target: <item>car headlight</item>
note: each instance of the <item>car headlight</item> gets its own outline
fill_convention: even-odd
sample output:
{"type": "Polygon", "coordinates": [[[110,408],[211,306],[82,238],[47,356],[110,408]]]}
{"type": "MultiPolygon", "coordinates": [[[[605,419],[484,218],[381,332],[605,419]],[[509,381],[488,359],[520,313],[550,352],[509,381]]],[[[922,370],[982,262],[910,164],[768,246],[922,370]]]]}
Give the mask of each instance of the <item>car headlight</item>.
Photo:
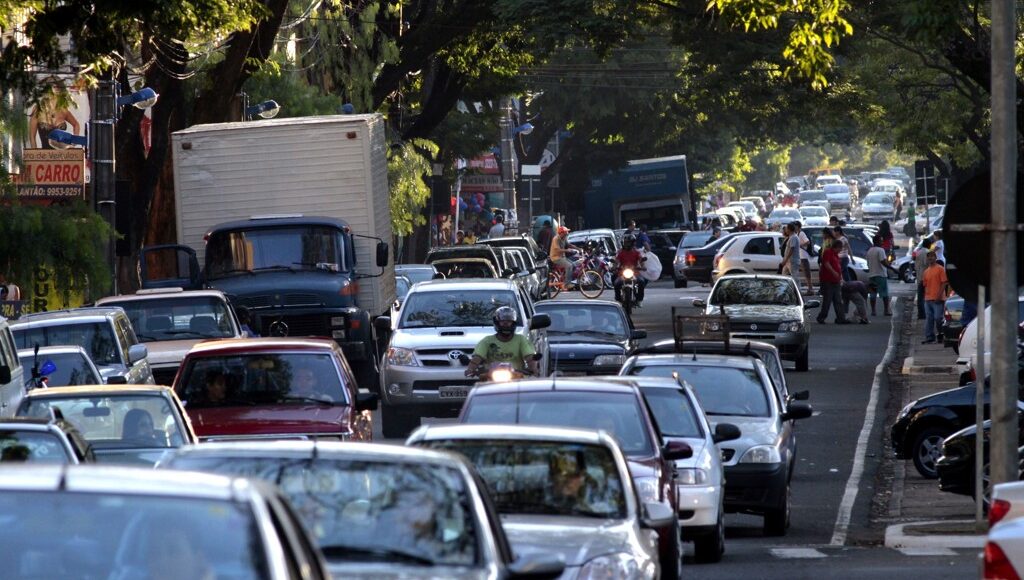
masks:
{"type": "MultiPolygon", "coordinates": [[[[347,318],[344,316],[332,316],[330,322],[332,327],[341,327],[345,326],[347,322],[347,318]]],[[[398,301],[396,299],[396,306],[398,305],[398,301]]]]}
{"type": "Polygon", "coordinates": [[[764,464],[781,463],[781,458],[780,453],[776,447],[769,445],[753,446],[745,452],[738,463],[747,463],[764,464]]]}
{"type": "Polygon", "coordinates": [[[784,322],[779,325],[778,332],[797,332],[801,330],[802,326],[800,322],[784,322]]]}
{"type": "Polygon", "coordinates": [[[389,365],[400,366],[419,366],[419,365],[412,350],[403,348],[392,347],[387,350],[387,362],[389,365]]]}
{"type": "Polygon", "coordinates": [[[659,501],[659,486],[658,479],[654,477],[640,477],[635,479],[635,483],[639,497],[642,503],[656,502],[659,501]]]}
{"type": "Polygon", "coordinates": [[[916,401],[912,401],[912,402],[906,405],[899,413],[897,417],[897,422],[906,417],[910,412],[916,401]]]}
{"type": "Polygon", "coordinates": [[[598,366],[621,366],[625,361],[625,355],[599,355],[593,360],[593,365],[598,366]]]}
{"type": "Polygon", "coordinates": [[[708,474],[706,470],[698,468],[678,468],[676,471],[677,478],[676,483],[680,485],[704,485],[709,479],[708,474]]]}
{"type": "Polygon", "coordinates": [[[642,577],[640,566],[635,557],[626,553],[615,553],[597,557],[585,563],[582,567],[578,576],[580,580],[630,579],[642,577]]]}

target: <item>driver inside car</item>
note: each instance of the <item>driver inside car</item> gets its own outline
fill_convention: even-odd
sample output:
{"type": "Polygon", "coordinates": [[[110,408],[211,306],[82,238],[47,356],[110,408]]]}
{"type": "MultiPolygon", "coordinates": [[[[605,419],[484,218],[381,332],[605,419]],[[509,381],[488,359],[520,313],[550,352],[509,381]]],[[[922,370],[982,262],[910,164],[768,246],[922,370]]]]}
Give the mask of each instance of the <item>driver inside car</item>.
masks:
{"type": "Polygon", "coordinates": [[[484,338],[477,344],[470,362],[465,372],[466,376],[476,376],[481,365],[487,366],[493,363],[508,363],[512,365],[513,369],[521,373],[527,368],[534,375],[539,375],[539,362],[532,357],[536,352],[528,338],[515,332],[518,317],[516,311],[508,306],[501,306],[495,312],[493,318],[495,333],[484,338]]]}

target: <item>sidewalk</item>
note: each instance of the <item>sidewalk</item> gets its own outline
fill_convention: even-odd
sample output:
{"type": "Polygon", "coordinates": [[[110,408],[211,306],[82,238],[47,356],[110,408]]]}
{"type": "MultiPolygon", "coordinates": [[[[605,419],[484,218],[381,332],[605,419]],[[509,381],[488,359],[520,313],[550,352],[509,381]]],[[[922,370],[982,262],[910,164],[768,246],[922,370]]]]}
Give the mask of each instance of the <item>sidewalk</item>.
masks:
{"type": "MultiPolygon", "coordinates": [[[[893,478],[888,513],[885,543],[887,547],[901,548],[981,548],[984,544],[985,536],[976,534],[974,520],[976,507],[971,497],[939,491],[937,480],[922,478],[910,460],[893,460],[893,478]]],[[[918,320],[913,302],[909,301],[908,308],[904,312],[910,320],[904,327],[901,338],[908,345],[907,354],[902,363],[893,366],[899,369],[898,374],[890,373],[890,396],[902,398],[894,408],[900,409],[912,401],[931,394],[958,386],[958,377],[954,364],[956,355],[952,348],[945,348],[940,344],[920,344],[924,336],[924,320],[918,320]]],[[[884,434],[886,450],[891,453],[888,428],[895,417],[889,416],[884,434]]]]}

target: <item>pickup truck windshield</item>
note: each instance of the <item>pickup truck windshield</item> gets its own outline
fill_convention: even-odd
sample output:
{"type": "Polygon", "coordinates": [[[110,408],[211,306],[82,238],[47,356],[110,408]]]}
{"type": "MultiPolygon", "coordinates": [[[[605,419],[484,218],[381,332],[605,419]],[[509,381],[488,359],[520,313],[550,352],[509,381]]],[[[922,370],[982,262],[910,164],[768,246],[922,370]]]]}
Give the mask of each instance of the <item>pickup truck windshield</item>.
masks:
{"type": "Polygon", "coordinates": [[[211,278],[274,270],[290,271],[317,270],[333,272],[346,271],[350,268],[345,259],[343,234],[337,229],[325,226],[289,226],[283,227],[219,232],[210,237],[206,250],[207,275],[211,278]]]}
{"type": "Polygon", "coordinates": [[[493,312],[501,306],[511,306],[520,312],[513,292],[505,290],[455,290],[449,291],[411,292],[402,310],[402,319],[398,328],[436,327],[446,326],[463,327],[491,327],[493,323],[493,312]]]}
{"type": "Polygon", "coordinates": [[[228,304],[224,300],[209,296],[190,296],[186,295],[155,299],[129,299],[107,303],[120,306],[126,311],[140,341],[149,342],[196,338],[228,338],[236,336],[238,332],[231,317],[228,304]]]}

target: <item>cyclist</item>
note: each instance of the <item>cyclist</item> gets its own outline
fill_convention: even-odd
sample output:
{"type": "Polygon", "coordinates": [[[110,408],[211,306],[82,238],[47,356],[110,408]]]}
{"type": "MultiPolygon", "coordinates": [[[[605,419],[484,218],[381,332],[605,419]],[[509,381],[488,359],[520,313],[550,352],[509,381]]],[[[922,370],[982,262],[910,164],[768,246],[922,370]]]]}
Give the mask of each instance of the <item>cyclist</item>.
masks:
{"type": "Polygon", "coordinates": [[[627,234],[623,237],[622,248],[617,254],[615,259],[617,268],[614,284],[615,295],[616,301],[622,302],[622,294],[621,289],[626,280],[622,275],[623,270],[627,268],[634,270],[634,278],[637,284],[637,295],[635,298],[637,305],[644,299],[644,289],[647,281],[638,275],[643,266],[644,259],[635,247],[636,239],[633,235],[627,234]]]}
{"type": "Polygon", "coordinates": [[[566,257],[566,250],[571,249],[579,250],[579,248],[568,242],[567,237],[570,230],[566,227],[560,225],[557,230],[557,234],[551,243],[549,258],[554,267],[562,271],[566,286],[570,284],[572,280],[574,267],[573,263],[566,257]]]}
{"type": "Polygon", "coordinates": [[[510,363],[515,370],[521,372],[527,369],[535,375],[539,375],[539,363],[532,357],[536,352],[532,344],[526,336],[515,332],[518,317],[514,308],[507,306],[501,306],[495,312],[493,318],[494,326],[496,333],[485,337],[479,342],[474,350],[472,358],[465,372],[465,376],[476,376],[480,366],[492,363],[510,363]]]}

